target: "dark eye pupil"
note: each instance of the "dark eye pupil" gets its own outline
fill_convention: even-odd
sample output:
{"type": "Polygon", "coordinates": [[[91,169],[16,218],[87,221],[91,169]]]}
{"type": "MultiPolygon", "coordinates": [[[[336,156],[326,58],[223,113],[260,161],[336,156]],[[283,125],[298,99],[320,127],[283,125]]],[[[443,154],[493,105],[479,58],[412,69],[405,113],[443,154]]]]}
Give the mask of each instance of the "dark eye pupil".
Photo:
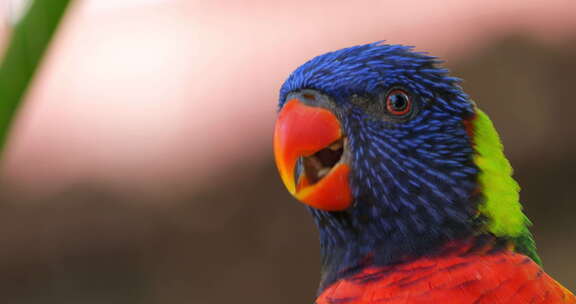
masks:
{"type": "Polygon", "coordinates": [[[397,93],[398,94],[393,94],[389,96],[389,102],[391,107],[395,110],[399,111],[403,110],[407,107],[408,103],[407,96],[403,94],[397,93]]]}
{"type": "Polygon", "coordinates": [[[390,92],[389,92],[386,98],[386,109],[388,114],[393,115],[397,117],[407,117],[411,113],[412,109],[412,101],[409,95],[403,90],[399,89],[396,89],[390,92]]]}

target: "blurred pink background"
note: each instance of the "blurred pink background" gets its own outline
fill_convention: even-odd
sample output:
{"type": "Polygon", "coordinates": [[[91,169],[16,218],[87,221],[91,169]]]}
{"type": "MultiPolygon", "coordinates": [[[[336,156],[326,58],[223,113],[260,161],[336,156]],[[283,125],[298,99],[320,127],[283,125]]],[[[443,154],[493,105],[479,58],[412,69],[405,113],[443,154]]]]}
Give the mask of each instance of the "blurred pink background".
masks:
{"type": "Polygon", "coordinates": [[[88,179],[144,195],[177,193],[219,178],[235,163],[247,163],[270,154],[270,138],[279,86],[293,69],[311,57],[338,48],[380,40],[417,46],[421,50],[455,61],[512,32],[522,32],[548,43],[556,43],[575,33],[576,24],[576,2],[571,0],[537,1],[362,1],[358,2],[318,1],[271,2],[267,1],[83,0],[73,5],[28,96],[13,136],[3,169],[4,176],[24,191],[44,194],[59,191],[81,179],[88,179]]]}

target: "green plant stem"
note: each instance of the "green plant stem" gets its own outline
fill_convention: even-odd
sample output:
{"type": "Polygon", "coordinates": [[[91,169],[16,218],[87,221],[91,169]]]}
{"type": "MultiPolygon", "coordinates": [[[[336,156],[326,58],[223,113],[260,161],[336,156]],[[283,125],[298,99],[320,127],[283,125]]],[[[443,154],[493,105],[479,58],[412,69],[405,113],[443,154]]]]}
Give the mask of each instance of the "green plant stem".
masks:
{"type": "Polygon", "coordinates": [[[49,44],[71,0],[35,0],[27,13],[15,27],[9,44],[0,67],[0,154],[4,151],[10,128],[18,109],[21,105],[23,98],[49,44]]]}

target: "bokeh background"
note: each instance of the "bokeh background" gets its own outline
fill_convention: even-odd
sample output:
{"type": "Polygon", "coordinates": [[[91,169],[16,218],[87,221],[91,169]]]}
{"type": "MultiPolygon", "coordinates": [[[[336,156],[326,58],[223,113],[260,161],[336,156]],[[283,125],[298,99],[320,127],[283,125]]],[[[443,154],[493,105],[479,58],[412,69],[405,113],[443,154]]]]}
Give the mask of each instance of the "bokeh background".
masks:
{"type": "MultiPolygon", "coordinates": [[[[546,270],[571,290],[576,290],[576,145],[574,119],[576,112],[576,0],[369,1],[267,1],[261,0],[203,1],[181,0],[77,0],[72,3],[24,101],[0,167],[0,303],[311,303],[320,277],[316,230],[306,210],[287,195],[276,174],[272,159],[271,136],[279,87],[290,72],[307,59],[330,50],[380,40],[411,45],[442,57],[455,75],[465,79],[464,88],[491,117],[499,129],[522,190],[521,197],[530,218],[546,270]]],[[[26,0],[0,0],[0,51],[6,47],[13,26],[26,11],[26,0]]]]}

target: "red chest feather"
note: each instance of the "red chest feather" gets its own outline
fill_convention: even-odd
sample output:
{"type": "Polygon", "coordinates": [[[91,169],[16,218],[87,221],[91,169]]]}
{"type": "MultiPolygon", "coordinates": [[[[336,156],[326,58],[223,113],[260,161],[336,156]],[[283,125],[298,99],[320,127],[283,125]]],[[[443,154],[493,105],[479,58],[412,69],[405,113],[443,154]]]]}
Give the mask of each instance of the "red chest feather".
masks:
{"type": "Polygon", "coordinates": [[[360,273],[341,280],[326,288],[316,301],[317,304],[385,304],[446,303],[479,304],[524,303],[538,304],[543,303],[576,303],[576,297],[546,274],[538,265],[524,255],[506,251],[496,254],[423,258],[410,263],[393,266],[366,269],[360,273]]]}

